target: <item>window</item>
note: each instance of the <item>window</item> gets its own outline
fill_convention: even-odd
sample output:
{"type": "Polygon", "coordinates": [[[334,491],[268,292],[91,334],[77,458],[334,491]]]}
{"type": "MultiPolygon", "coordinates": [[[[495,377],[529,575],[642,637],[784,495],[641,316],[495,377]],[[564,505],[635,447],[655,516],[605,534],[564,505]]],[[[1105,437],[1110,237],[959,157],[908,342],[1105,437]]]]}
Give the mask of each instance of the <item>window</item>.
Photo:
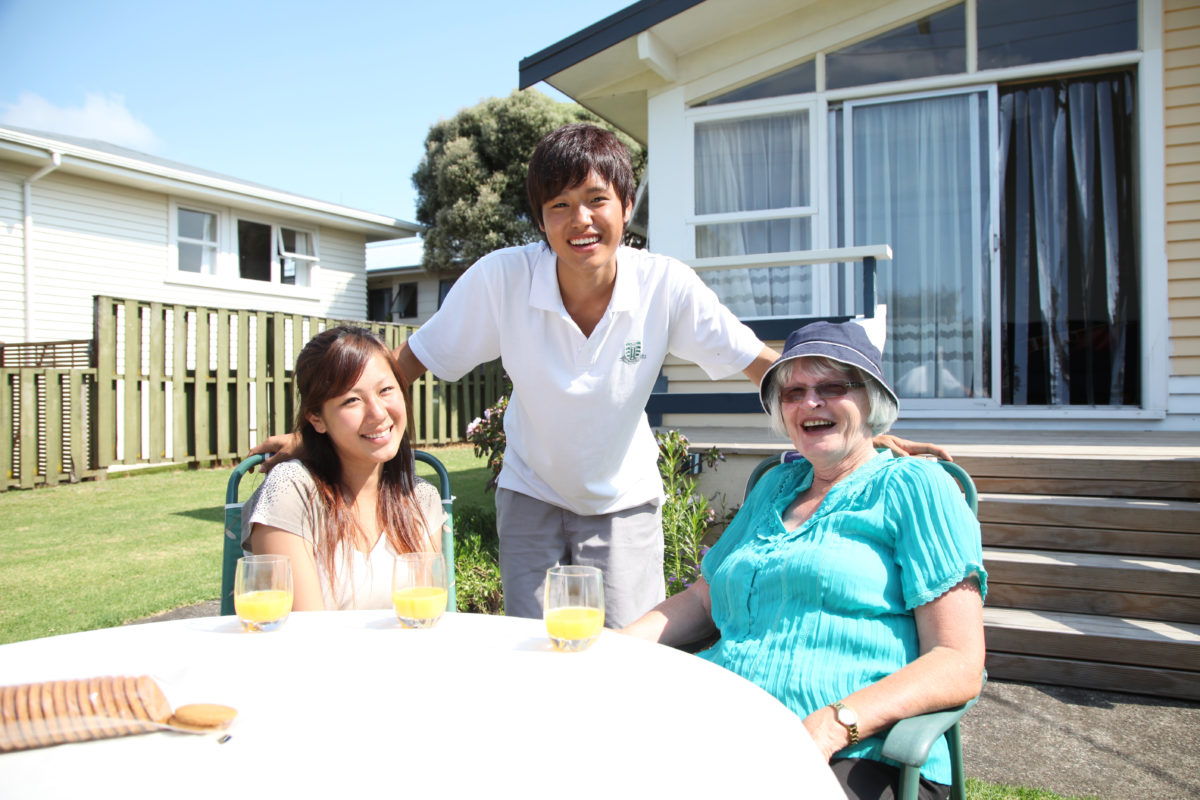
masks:
{"type": "Polygon", "coordinates": [[[1019,405],[1136,405],[1141,397],[1138,252],[1135,222],[1137,186],[1134,154],[1133,75],[1129,72],[1002,87],[999,106],[1003,148],[1000,154],[1003,182],[1001,243],[1003,319],[1002,344],[1005,361],[1002,401],[1019,405]]]}
{"type": "Polygon", "coordinates": [[[414,282],[397,284],[395,290],[395,299],[393,307],[401,319],[409,319],[417,317],[418,313],[417,295],[418,284],[414,282]]]}
{"type": "Polygon", "coordinates": [[[181,208],[178,211],[177,226],[178,269],[182,271],[205,274],[215,274],[217,259],[217,215],[212,213],[181,208]]]}
{"type": "Polygon", "coordinates": [[[397,284],[394,289],[385,287],[368,289],[368,306],[369,320],[374,321],[389,322],[393,321],[393,315],[397,315],[402,319],[409,319],[417,317],[417,283],[413,282],[397,284]]]}
{"type": "Polygon", "coordinates": [[[192,273],[304,287],[312,285],[312,270],[318,263],[315,233],[267,221],[241,218],[233,212],[175,205],[173,221],[174,225],[173,236],[177,255],[176,270],[181,273],[192,273]]]}
{"type": "Polygon", "coordinates": [[[809,93],[816,90],[816,77],[815,60],[811,60],[742,87],[710,99],[696,105],[707,106],[790,95],[809,93]]]}
{"type": "MultiPolygon", "coordinates": [[[[694,190],[685,223],[697,257],[753,255],[847,246],[890,244],[895,258],[877,273],[877,297],[888,308],[884,372],[911,409],[960,409],[994,405],[1050,408],[1140,405],[1143,391],[1138,185],[1137,57],[1139,7],[1136,0],[975,0],[976,30],[967,30],[963,3],[823,55],[825,84],[802,90],[804,78],[795,66],[689,109],[694,190]],[[1063,65],[1047,78],[1045,68],[1020,66],[1119,53],[1111,62],[1130,66],[1097,75],[1094,61],[1063,65]],[[967,71],[968,42],[977,47],[978,71],[1003,68],[1004,85],[967,71]],[[964,75],[957,88],[943,76],[964,75]]],[[[859,274],[836,268],[708,269],[700,274],[738,317],[780,325],[854,310],[859,274]]]]}
{"type": "Polygon", "coordinates": [[[307,232],[284,227],[279,227],[277,240],[278,256],[281,266],[281,283],[304,286],[309,284],[309,266],[316,263],[315,249],[312,242],[312,234],[307,232]]]}
{"type": "Polygon", "coordinates": [[[992,0],[977,0],[979,69],[988,69],[1133,50],[1138,48],[1138,0],[992,0]]]}
{"type": "Polygon", "coordinates": [[[440,309],[445,299],[456,280],[456,278],[450,278],[448,279],[442,279],[439,281],[438,298],[438,308],[440,309]]]}
{"type": "MultiPolygon", "coordinates": [[[[805,250],[813,248],[814,184],[811,108],[803,108],[783,113],[695,122],[694,131],[695,188],[694,195],[695,254],[699,257],[759,254],[805,250]]],[[[810,312],[812,297],[810,271],[797,268],[709,270],[701,275],[734,313],[743,318],[794,316],[810,312]]]]}
{"type": "Polygon", "coordinates": [[[390,288],[374,288],[368,290],[368,320],[379,322],[392,322],[392,293],[390,288]]]}
{"type": "Polygon", "coordinates": [[[991,369],[985,345],[990,330],[991,224],[988,143],[991,104],[988,91],[955,91],[908,98],[849,102],[832,114],[840,116],[842,139],[837,148],[847,217],[841,224],[850,240],[838,245],[890,244],[896,257],[878,273],[877,298],[887,306],[888,344],[884,351],[884,373],[899,395],[906,398],[966,398],[991,396],[991,369]]]}
{"type": "Polygon", "coordinates": [[[875,37],[830,53],[826,57],[826,89],[834,89],[915,78],[958,73],[966,70],[965,7],[958,5],[902,26],[875,37]]]}

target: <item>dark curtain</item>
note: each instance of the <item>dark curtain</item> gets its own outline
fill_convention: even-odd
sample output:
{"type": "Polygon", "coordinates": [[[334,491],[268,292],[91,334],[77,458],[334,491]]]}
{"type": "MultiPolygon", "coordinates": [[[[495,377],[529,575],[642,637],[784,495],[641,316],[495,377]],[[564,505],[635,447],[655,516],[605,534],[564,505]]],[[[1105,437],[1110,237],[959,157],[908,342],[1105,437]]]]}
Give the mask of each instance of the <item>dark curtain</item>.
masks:
{"type": "Polygon", "coordinates": [[[1129,72],[1002,87],[1000,95],[1001,215],[1003,403],[1014,405],[1136,405],[1140,403],[1138,270],[1136,233],[1137,203],[1134,170],[1134,78],[1129,72]]]}

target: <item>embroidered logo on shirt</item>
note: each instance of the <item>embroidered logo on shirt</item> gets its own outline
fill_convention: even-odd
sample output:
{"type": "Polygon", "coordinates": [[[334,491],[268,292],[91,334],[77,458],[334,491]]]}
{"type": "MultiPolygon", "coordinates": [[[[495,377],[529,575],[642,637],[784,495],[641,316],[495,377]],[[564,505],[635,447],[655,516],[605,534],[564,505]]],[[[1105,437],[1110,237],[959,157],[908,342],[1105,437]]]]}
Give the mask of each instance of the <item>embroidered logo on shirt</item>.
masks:
{"type": "Polygon", "coordinates": [[[627,341],[624,346],[624,351],[620,361],[627,364],[634,364],[642,360],[645,360],[646,356],[643,352],[642,347],[642,343],[639,339],[638,341],[627,341]]]}

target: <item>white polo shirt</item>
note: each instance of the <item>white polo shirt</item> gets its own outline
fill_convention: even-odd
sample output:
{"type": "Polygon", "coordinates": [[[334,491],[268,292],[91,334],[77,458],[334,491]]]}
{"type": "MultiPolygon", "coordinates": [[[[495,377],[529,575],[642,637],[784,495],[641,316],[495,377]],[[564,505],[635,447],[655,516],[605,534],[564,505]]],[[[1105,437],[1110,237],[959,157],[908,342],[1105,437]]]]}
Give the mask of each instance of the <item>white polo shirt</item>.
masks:
{"type": "Polygon", "coordinates": [[[616,283],[609,306],[590,337],[585,337],[566,311],[558,287],[555,252],[543,243],[494,251],[471,266],[454,285],[438,312],[407,340],[414,355],[439,378],[454,381],[479,364],[500,357],[514,388],[504,419],[506,450],[498,485],[584,515],[610,513],[662,499],[663,490],[656,464],[658,451],[644,409],[667,352],[696,363],[714,380],[744,370],[764,347],[753,332],[724,307],[690,267],[674,259],[623,246],[618,250],[616,283]]]}

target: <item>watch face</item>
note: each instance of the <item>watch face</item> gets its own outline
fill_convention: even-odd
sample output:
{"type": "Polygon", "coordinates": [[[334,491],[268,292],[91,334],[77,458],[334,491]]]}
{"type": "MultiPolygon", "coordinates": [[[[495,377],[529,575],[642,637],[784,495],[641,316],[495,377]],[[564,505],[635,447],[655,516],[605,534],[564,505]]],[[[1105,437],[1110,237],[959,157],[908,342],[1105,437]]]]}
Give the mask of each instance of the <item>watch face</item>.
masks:
{"type": "Polygon", "coordinates": [[[856,725],[858,721],[856,712],[848,707],[843,707],[838,709],[837,710],[837,720],[843,725],[848,727],[856,725]]]}

